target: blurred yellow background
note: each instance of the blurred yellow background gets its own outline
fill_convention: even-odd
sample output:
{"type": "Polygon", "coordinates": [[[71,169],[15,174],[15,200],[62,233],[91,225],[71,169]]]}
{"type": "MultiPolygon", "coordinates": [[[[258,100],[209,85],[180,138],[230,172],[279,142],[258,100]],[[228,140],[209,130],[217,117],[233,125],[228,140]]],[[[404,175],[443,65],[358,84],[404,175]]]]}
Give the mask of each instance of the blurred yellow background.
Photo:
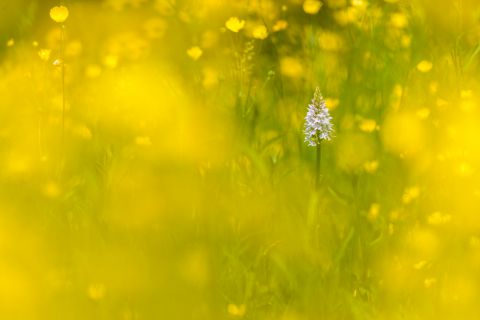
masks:
{"type": "Polygon", "coordinates": [[[4,0],[0,2],[0,319],[268,319],[291,320],[324,319],[476,319],[480,317],[480,118],[479,101],[480,5],[477,0],[242,0],[238,1],[200,0],[4,0]],[[321,88],[335,126],[335,139],[322,145],[322,186],[315,190],[315,149],[304,143],[304,117],[316,86],[321,88]]]}

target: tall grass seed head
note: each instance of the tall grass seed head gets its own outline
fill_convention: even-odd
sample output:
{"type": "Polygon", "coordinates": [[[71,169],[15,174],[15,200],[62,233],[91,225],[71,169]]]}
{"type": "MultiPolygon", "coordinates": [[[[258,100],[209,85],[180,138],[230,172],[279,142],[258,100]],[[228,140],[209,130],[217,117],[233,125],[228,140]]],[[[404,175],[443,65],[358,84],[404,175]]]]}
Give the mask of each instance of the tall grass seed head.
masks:
{"type": "Polygon", "coordinates": [[[317,87],[313,98],[310,104],[309,103],[307,114],[305,118],[305,127],[304,131],[305,135],[305,142],[310,146],[316,146],[323,140],[328,141],[332,139],[333,135],[333,126],[332,119],[326,106],[326,102],[321,93],[319,88],[317,87]]]}

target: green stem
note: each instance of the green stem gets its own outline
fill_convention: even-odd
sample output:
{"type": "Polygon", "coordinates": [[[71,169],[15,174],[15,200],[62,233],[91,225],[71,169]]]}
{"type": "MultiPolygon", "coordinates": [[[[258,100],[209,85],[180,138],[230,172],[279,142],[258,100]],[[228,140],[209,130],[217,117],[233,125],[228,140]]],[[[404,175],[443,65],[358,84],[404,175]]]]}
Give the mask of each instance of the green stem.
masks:
{"type": "Polygon", "coordinates": [[[319,141],[317,145],[316,151],[316,164],[315,181],[315,185],[317,190],[319,189],[321,181],[321,141],[319,141]]]}

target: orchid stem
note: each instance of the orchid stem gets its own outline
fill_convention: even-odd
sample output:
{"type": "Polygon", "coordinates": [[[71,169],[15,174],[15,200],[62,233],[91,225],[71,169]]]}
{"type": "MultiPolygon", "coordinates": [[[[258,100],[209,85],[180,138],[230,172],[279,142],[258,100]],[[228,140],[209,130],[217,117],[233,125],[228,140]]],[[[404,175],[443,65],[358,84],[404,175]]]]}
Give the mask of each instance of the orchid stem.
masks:
{"type": "Polygon", "coordinates": [[[317,144],[316,149],[316,163],[315,182],[315,186],[317,190],[320,188],[321,180],[321,142],[320,140],[317,144]]]}

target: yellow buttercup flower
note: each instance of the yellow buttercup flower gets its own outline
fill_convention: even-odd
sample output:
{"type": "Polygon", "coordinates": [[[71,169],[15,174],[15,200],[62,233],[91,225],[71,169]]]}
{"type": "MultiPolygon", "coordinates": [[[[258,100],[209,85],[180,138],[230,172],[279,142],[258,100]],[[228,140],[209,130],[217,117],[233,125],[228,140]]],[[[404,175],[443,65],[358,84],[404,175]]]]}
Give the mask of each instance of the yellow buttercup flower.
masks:
{"type": "Polygon", "coordinates": [[[375,221],[379,215],[380,209],[380,205],[377,203],[372,203],[368,212],[368,214],[367,216],[370,221],[375,221]]]}
{"type": "Polygon", "coordinates": [[[288,22],[284,20],[278,20],[272,28],[274,32],[279,32],[277,31],[285,30],[288,26],[288,22]]]}
{"type": "Polygon", "coordinates": [[[243,317],[245,314],[246,309],[245,305],[242,304],[242,305],[229,304],[227,308],[228,312],[231,316],[238,317],[243,317]]]}
{"type": "Polygon", "coordinates": [[[43,190],[44,195],[50,198],[55,198],[60,195],[61,191],[59,186],[58,185],[58,184],[53,181],[49,181],[48,183],[44,185],[43,190]]]}
{"type": "Polygon", "coordinates": [[[339,34],[329,31],[323,31],[319,36],[319,45],[323,50],[330,51],[339,51],[343,49],[344,47],[344,43],[343,39],[339,34]]]}
{"type": "Polygon", "coordinates": [[[376,172],[379,166],[379,162],[375,160],[371,161],[369,161],[363,164],[363,167],[366,172],[372,174],[376,172]]]}
{"type": "Polygon", "coordinates": [[[339,99],[330,98],[326,98],[325,103],[326,103],[326,107],[330,110],[332,110],[338,107],[339,103],[340,103],[339,99]]]}
{"type": "Polygon", "coordinates": [[[253,36],[254,38],[262,40],[267,38],[268,37],[268,33],[267,29],[264,25],[260,25],[256,27],[255,27],[253,31],[253,36]]]}
{"type": "Polygon", "coordinates": [[[237,33],[244,28],[245,24],[245,21],[240,19],[236,17],[231,17],[226,21],[225,25],[227,29],[235,33],[237,33]]]}
{"type": "Polygon", "coordinates": [[[396,28],[401,29],[406,28],[408,25],[408,20],[407,16],[403,13],[395,13],[391,15],[390,21],[391,25],[396,28]]]}
{"type": "Polygon", "coordinates": [[[313,15],[317,14],[320,10],[323,5],[321,1],[315,0],[306,0],[303,4],[303,9],[305,13],[313,15]]]}
{"type": "Polygon", "coordinates": [[[421,119],[425,119],[429,117],[430,113],[430,109],[426,107],[425,107],[423,108],[422,108],[418,110],[417,109],[416,115],[421,119]]]}
{"type": "Polygon", "coordinates": [[[38,54],[41,59],[41,60],[46,61],[48,61],[50,57],[51,51],[50,49],[42,49],[38,51],[38,54]]]}
{"type": "Polygon", "coordinates": [[[187,55],[191,57],[193,60],[197,60],[202,56],[203,52],[201,48],[197,46],[196,46],[189,48],[187,51],[187,55]]]}
{"type": "Polygon", "coordinates": [[[422,60],[417,66],[417,68],[420,72],[425,73],[429,72],[433,67],[433,63],[427,60],[422,60]]]}
{"type": "Polygon", "coordinates": [[[419,197],[420,193],[420,188],[417,186],[411,186],[413,187],[406,188],[402,197],[402,199],[403,203],[408,204],[419,197]]]}
{"type": "Polygon", "coordinates": [[[377,129],[377,124],[375,120],[371,119],[364,119],[360,122],[359,126],[360,130],[366,132],[370,133],[377,129]]]}
{"type": "Polygon", "coordinates": [[[56,6],[52,8],[51,7],[50,14],[51,19],[58,23],[62,23],[68,18],[69,14],[68,8],[64,6],[56,6]]]}

